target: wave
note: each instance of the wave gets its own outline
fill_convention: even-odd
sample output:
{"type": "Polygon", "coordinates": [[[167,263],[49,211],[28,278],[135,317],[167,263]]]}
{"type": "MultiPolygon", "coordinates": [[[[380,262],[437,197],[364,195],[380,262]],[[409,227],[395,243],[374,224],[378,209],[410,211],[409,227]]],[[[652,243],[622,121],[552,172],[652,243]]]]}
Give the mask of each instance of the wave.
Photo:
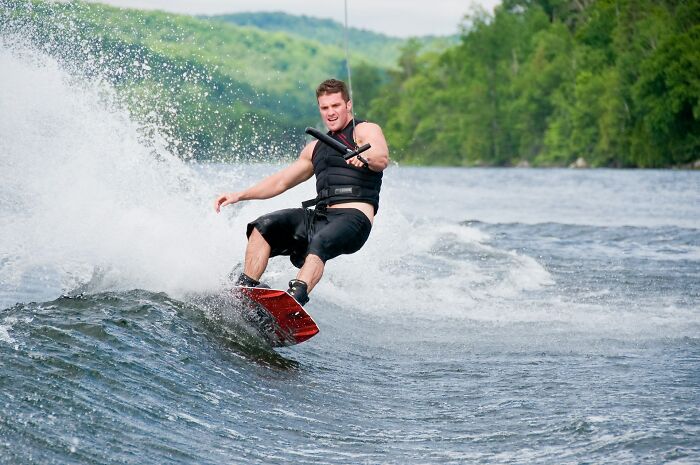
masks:
{"type": "Polygon", "coordinates": [[[554,222],[532,223],[511,222],[505,223],[492,223],[475,220],[466,220],[461,223],[463,226],[477,228],[487,234],[500,234],[507,233],[518,238],[530,237],[536,240],[556,240],[558,244],[584,247],[599,244],[627,252],[650,254],[654,258],[700,260],[700,228],[695,228],[671,225],[638,226],[632,225],[614,226],[588,225],[554,222]]]}
{"type": "Polygon", "coordinates": [[[167,360],[178,348],[193,345],[193,340],[202,338],[224,351],[231,351],[253,361],[280,368],[293,368],[297,364],[275,352],[252,324],[243,317],[242,301],[229,293],[191,295],[188,301],[180,301],[165,294],[141,290],[132,290],[123,292],[107,292],[91,294],[65,295],[55,300],[41,303],[17,304],[3,311],[0,327],[0,339],[15,350],[25,353],[33,347],[41,348],[42,352],[63,352],[69,347],[68,355],[72,357],[86,350],[98,358],[92,361],[100,363],[100,356],[112,363],[117,359],[128,359],[136,365],[142,362],[131,356],[140,352],[145,358],[162,356],[167,360]]]}

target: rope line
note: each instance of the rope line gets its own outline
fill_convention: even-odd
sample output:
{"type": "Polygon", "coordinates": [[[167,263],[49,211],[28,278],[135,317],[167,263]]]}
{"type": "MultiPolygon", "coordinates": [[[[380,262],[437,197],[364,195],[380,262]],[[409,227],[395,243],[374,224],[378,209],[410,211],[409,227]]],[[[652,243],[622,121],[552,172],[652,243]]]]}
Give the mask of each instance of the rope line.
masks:
{"type": "MultiPolygon", "coordinates": [[[[344,27],[345,49],[345,57],[346,67],[348,79],[348,88],[350,101],[352,101],[354,106],[352,84],[350,61],[349,52],[349,38],[348,15],[348,0],[344,0],[344,20],[345,18],[344,27]]],[[[354,110],[351,115],[352,117],[352,121],[353,129],[352,133],[353,137],[353,143],[355,143],[355,149],[357,146],[355,139],[355,125],[354,110]]]]}

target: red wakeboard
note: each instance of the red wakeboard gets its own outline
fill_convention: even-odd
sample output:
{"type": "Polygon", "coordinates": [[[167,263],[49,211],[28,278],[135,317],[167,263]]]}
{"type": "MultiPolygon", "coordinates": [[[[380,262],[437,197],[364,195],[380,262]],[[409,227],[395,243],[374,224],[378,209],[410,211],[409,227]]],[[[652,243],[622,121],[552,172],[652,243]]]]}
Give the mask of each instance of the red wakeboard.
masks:
{"type": "Polygon", "coordinates": [[[308,340],[319,332],[319,328],[311,317],[295,299],[284,291],[273,289],[237,286],[235,289],[248,301],[256,312],[261,328],[272,345],[276,347],[294,345],[308,340]]]}

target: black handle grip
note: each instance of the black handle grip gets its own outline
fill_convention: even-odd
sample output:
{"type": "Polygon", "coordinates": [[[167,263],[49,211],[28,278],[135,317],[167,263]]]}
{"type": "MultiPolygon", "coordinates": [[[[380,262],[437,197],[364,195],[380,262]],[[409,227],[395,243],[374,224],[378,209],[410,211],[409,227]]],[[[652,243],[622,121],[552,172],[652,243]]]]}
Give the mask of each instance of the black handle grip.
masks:
{"type": "Polygon", "coordinates": [[[326,134],[321,132],[316,129],[311,127],[307,127],[305,132],[310,135],[329,146],[333,148],[340,153],[344,155],[353,151],[346,146],[342,143],[334,139],[326,134]]]}
{"type": "Polygon", "coordinates": [[[343,159],[347,160],[371,148],[371,144],[366,144],[358,148],[354,151],[342,143],[323,133],[312,127],[307,127],[305,132],[315,138],[331,147],[343,155],[343,159]]]}
{"type": "Polygon", "coordinates": [[[355,150],[350,152],[346,155],[345,154],[343,158],[346,160],[353,157],[358,155],[372,147],[369,143],[359,147],[355,150]]]}

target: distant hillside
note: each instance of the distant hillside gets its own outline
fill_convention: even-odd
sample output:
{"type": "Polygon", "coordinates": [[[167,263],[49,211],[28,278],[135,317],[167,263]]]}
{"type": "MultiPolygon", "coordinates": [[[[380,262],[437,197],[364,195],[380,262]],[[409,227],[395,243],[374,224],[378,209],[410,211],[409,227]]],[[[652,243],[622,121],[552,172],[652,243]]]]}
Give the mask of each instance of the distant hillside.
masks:
{"type": "MultiPolygon", "coordinates": [[[[304,127],[319,122],[312,89],[324,78],[345,76],[345,53],[341,48],[293,35],[181,15],[116,8],[93,3],[4,0],[0,16],[0,34],[19,34],[55,57],[68,68],[79,75],[97,76],[112,83],[135,117],[156,121],[160,131],[165,133],[172,149],[187,158],[237,157],[268,153],[277,145],[285,154],[294,153],[302,138],[304,127]]],[[[364,80],[376,87],[387,72],[365,62],[364,56],[353,54],[351,60],[358,65],[358,89],[364,80]]]]}
{"type": "MultiPolygon", "coordinates": [[[[267,13],[262,12],[258,13],[241,13],[201,17],[213,20],[222,21],[241,26],[249,26],[268,31],[283,32],[301,38],[315,40],[322,44],[335,46],[344,49],[345,45],[345,34],[344,25],[336,21],[306,16],[297,16],[279,12],[267,13]]],[[[405,40],[365,30],[349,27],[348,32],[348,41],[350,49],[354,52],[365,57],[369,63],[385,65],[389,64],[393,65],[397,63],[401,47],[405,42],[405,40]]]]}

